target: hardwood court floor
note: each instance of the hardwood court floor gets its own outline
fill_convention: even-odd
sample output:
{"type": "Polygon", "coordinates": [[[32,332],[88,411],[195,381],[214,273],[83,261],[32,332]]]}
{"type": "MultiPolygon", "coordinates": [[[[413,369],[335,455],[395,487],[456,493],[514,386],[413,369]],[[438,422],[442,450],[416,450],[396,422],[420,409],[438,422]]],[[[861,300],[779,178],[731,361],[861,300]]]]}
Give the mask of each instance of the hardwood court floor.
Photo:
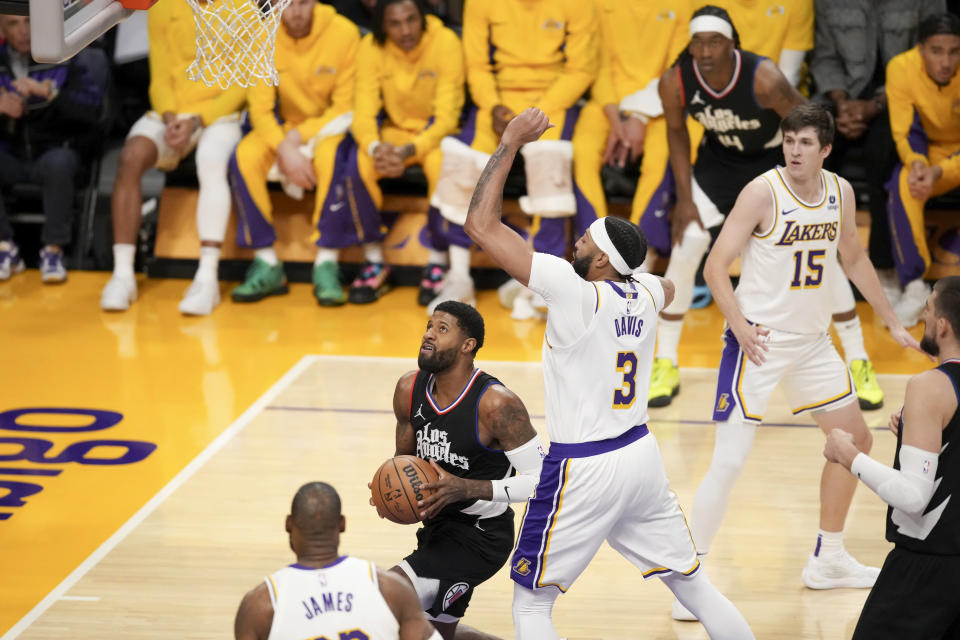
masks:
{"type": "MultiPolygon", "coordinates": [[[[127,314],[102,314],[96,303],[107,274],[74,272],[64,287],[42,287],[34,270],[0,285],[0,338],[5,356],[0,381],[0,412],[34,407],[34,414],[0,424],[0,489],[25,481],[42,489],[15,502],[0,494],[0,564],[0,630],[10,637],[151,637],[173,635],[201,638],[229,635],[238,598],[264,575],[291,560],[282,523],[297,485],[314,478],[330,481],[341,491],[349,524],[341,548],[388,566],[410,550],[415,529],[380,521],[366,503],[366,483],[376,466],[392,452],[391,390],[398,375],[413,366],[425,317],[410,288],[394,291],[374,306],[319,309],[306,285],[293,285],[291,295],[244,307],[226,301],[210,318],[181,318],[175,309],[186,281],[148,281],[141,288],[141,298],[127,314]],[[23,430],[23,425],[85,426],[91,418],[39,412],[53,406],[122,413],[122,420],[108,431],[69,433],[23,430]],[[88,464],[125,456],[134,441],[157,445],[142,461],[124,465],[88,464]]],[[[822,437],[807,419],[792,418],[780,403],[770,411],[770,422],[797,425],[761,427],[750,462],[733,496],[733,506],[706,565],[714,581],[742,609],[759,637],[848,637],[866,594],[861,591],[812,592],[804,589],[798,577],[815,534],[822,437]]],[[[656,580],[646,585],[624,560],[605,547],[578,583],[557,603],[555,619],[561,632],[573,638],[705,638],[701,626],[669,620],[669,594],[656,580]]],[[[714,307],[692,313],[681,354],[683,392],[672,407],[652,412],[651,419],[674,488],[687,511],[712,453],[713,429],[708,422],[722,319],[714,307]]],[[[478,301],[489,330],[479,363],[520,393],[543,431],[542,385],[538,366],[542,323],[511,321],[489,291],[478,301]]],[[[879,564],[889,545],[883,541],[883,504],[868,491],[860,490],[848,524],[847,545],[862,560],[879,564]]],[[[505,570],[477,592],[466,620],[472,624],[511,638],[510,587],[505,570]]],[[[860,309],[868,347],[879,371],[902,374],[925,369],[923,358],[897,348],[866,309],[860,309]]],[[[889,409],[900,405],[904,377],[882,377],[889,409]]],[[[875,456],[888,462],[893,452],[893,436],[877,430],[875,456]]],[[[867,413],[868,424],[881,427],[889,411],[867,413]]]]}

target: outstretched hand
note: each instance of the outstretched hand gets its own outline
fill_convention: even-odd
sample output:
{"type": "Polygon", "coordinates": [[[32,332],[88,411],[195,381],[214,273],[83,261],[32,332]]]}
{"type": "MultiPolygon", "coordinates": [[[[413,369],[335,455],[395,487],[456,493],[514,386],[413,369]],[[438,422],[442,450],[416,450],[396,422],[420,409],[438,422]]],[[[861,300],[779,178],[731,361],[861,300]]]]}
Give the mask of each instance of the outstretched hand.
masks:
{"type": "Polygon", "coordinates": [[[898,325],[890,327],[890,334],[902,347],[914,349],[933,361],[937,361],[934,357],[922,349],[919,343],[908,331],[908,330],[898,323],[898,325]]]}
{"type": "Polygon", "coordinates": [[[508,122],[500,141],[505,145],[513,145],[517,147],[536,140],[540,138],[546,130],[554,126],[544,112],[535,107],[529,107],[508,122]]]}
{"type": "Polygon", "coordinates": [[[421,520],[435,517],[446,505],[467,500],[472,497],[470,489],[471,481],[449,473],[439,466],[435,460],[431,458],[429,462],[438,475],[438,479],[433,482],[425,483],[421,486],[425,493],[425,498],[417,503],[421,520]]]}

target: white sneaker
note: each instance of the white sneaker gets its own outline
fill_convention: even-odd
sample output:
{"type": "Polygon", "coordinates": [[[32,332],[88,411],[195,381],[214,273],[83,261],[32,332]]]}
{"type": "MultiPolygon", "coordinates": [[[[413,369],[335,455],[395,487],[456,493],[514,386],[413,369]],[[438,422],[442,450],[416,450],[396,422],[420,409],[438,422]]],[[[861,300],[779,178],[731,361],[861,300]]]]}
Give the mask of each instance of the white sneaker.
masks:
{"type": "Polygon", "coordinates": [[[514,299],[511,316],[512,319],[517,320],[539,319],[544,316],[533,305],[534,292],[528,289],[524,288],[514,299]]]}
{"type": "Polygon", "coordinates": [[[114,274],[103,289],[100,303],[101,309],[108,311],[124,311],[128,309],[131,303],[137,299],[137,288],[135,279],[132,275],[126,276],[114,274]]]}
{"type": "Polygon", "coordinates": [[[497,294],[502,306],[507,309],[513,309],[516,297],[526,288],[515,279],[511,278],[497,289],[497,294]]]}
{"type": "Polygon", "coordinates": [[[815,556],[811,554],[805,567],[802,572],[802,578],[805,585],[811,589],[854,588],[872,588],[879,574],[879,568],[866,566],[855,560],[845,549],[839,553],[823,556],[815,556]]]}
{"type": "Polygon", "coordinates": [[[438,305],[446,301],[458,301],[463,302],[472,306],[476,306],[475,292],[473,280],[469,277],[465,278],[449,271],[440,288],[438,295],[428,304],[426,308],[428,317],[432,315],[438,305]]]}
{"type": "Polygon", "coordinates": [[[895,269],[877,269],[877,274],[884,292],[892,307],[897,305],[903,295],[903,291],[900,284],[899,277],[895,269]]]}
{"type": "Polygon", "coordinates": [[[671,615],[674,620],[683,621],[698,621],[698,618],[683,605],[678,599],[674,598],[672,605],[671,615]]]}
{"type": "Polygon", "coordinates": [[[180,312],[186,315],[198,316],[209,315],[220,302],[219,281],[209,280],[205,278],[197,278],[191,284],[179,305],[180,312]]]}
{"type": "Polygon", "coordinates": [[[894,311],[903,326],[908,328],[914,326],[919,322],[919,318],[931,290],[929,286],[921,279],[916,279],[906,285],[902,296],[894,307],[894,311]]]}

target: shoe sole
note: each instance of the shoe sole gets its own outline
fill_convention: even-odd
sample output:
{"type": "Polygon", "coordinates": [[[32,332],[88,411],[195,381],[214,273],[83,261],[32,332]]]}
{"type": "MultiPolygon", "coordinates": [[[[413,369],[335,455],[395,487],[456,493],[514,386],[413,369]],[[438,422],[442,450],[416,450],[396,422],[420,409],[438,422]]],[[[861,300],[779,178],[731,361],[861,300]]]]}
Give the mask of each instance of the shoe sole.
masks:
{"type": "Polygon", "coordinates": [[[346,305],[346,300],[328,300],[315,297],[319,306],[328,307],[337,307],[346,305]]]}
{"type": "Polygon", "coordinates": [[[65,283],[67,280],[67,275],[62,277],[42,277],[41,279],[43,284],[49,284],[56,285],[65,283]]]}
{"type": "Polygon", "coordinates": [[[353,304],[371,304],[377,301],[392,289],[392,286],[384,286],[375,292],[373,297],[369,299],[363,298],[356,298],[352,295],[348,295],[348,301],[353,304]]]}
{"type": "Polygon", "coordinates": [[[289,286],[285,284],[278,288],[269,292],[254,294],[242,294],[238,295],[234,293],[231,294],[231,298],[234,302],[243,303],[256,302],[273,295],[284,295],[289,293],[289,286]]]}
{"type": "Polygon", "coordinates": [[[869,582],[865,580],[855,582],[851,581],[837,580],[817,581],[811,580],[805,568],[801,575],[805,586],[810,589],[815,590],[825,590],[841,588],[858,589],[868,589],[873,587],[875,583],[875,579],[869,582]]]}
{"type": "Polygon", "coordinates": [[[653,397],[648,399],[648,406],[658,408],[667,406],[671,404],[673,398],[679,393],[680,385],[678,384],[672,391],[670,395],[653,397]]]}
{"type": "Polygon", "coordinates": [[[859,406],[861,410],[874,410],[882,408],[883,404],[883,400],[882,399],[875,403],[865,399],[858,396],[859,406]]]}

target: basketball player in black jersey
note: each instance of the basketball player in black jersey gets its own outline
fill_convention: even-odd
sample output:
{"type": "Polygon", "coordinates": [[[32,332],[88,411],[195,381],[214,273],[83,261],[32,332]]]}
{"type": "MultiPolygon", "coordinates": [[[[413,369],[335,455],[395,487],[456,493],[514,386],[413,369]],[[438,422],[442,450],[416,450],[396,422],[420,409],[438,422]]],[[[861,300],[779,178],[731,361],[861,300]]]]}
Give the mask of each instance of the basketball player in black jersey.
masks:
{"type": "Polygon", "coordinates": [[[960,404],[960,276],[950,276],[937,281],[920,317],[925,325],[921,347],[937,359],[937,367],[909,379],[902,409],[891,417],[890,429],[898,436],[892,469],[858,451],[847,433],[837,429],[829,434],[824,452],[827,459],[845,466],[890,505],[887,513],[886,539],[895,545],[885,560],[877,580],[865,604],[853,636],[854,640],[912,639],[960,639],[960,462],[960,404]]]}
{"type": "Polygon", "coordinates": [[[514,514],[508,503],[526,501],[538,483],[544,448],[520,399],[494,377],[474,367],[474,358],[484,339],[484,321],[477,310],[462,302],[449,301],[439,304],[427,324],[418,358],[419,370],[402,375],[396,386],[393,403],[397,422],[395,455],[415,455],[431,461],[440,479],[423,487],[436,490],[420,503],[423,526],[417,533],[418,548],[391,570],[411,581],[425,611],[445,640],[474,640],[492,637],[458,623],[468,605],[475,587],[493,576],[507,560],[514,545],[514,514]]]}

